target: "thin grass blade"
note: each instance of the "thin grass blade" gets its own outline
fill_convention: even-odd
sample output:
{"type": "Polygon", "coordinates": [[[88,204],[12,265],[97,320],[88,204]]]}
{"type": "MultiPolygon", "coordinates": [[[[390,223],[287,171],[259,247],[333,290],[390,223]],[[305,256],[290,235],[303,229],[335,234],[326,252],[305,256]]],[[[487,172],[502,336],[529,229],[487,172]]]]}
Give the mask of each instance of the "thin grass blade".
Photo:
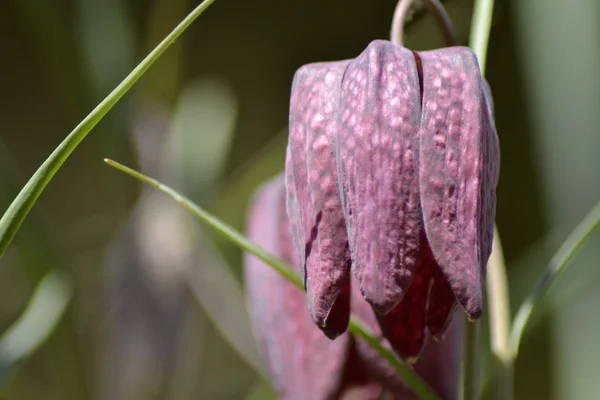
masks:
{"type": "Polygon", "coordinates": [[[5,251],[32,207],[47,185],[69,156],[79,144],[96,125],[165,51],[191,24],[201,14],[212,4],[215,0],[206,0],[199,5],[156,47],[138,65],[87,117],[83,119],[43,163],[26,184],[9,207],[0,220],[0,258],[5,251]]]}

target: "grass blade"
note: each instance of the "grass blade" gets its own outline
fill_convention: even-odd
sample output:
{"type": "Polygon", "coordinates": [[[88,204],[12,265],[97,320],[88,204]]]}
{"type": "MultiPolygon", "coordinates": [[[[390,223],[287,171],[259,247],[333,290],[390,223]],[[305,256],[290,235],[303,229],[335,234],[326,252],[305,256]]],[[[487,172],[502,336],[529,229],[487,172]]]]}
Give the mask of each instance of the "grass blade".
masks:
{"type": "Polygon", "coordinates": [[[541,302],[553,283],[562,275],[570,264],[569,262],[590,236],[600,225],[600,202],[598,202],[589,213],[570,235],[552,258],[546,271],[538,281],[534,288],[521,305],[518,310],[514,319],[511,334],[511,345],[514,359],[518,356],[519,347],[523,334],[534,312],[541,302]]]}
{"type": "Polygon", "coordinates": [[[27,183],[11,204],[0,220],[0,257],[2,256],[35,202],[49,182],[69,156],[79,144],[95,126],[164,52],[191,24],[201,14],[212,4],[215,0],[206,0],[199,5],[156,47],[131,72],[87,117],[82,120],[44,162],[27,183]]]}
{"type": "MultiPolygon", "coordinates": [[[[172,198],[194,214],[202,221],[216,230],[244,250],[249,252],[273,268],[301,290],[304,290],[301,278],[289,265],[249,240],[243,235],[171,188],[152,178],[112,160],[104,159],[107,164],[135,178],[160,190],[172,198]]],[[[393,352],[384,347],[376,337],[353,315],[349,325],[349,331],[356,336],[361,338],[394,368],[397,374],[402,377],[407,386],[421,399],[430,400],[438,399],[436,393],[409,367],[397,358],[393,352]]]]}
{"type": "Polygon", "coordinates": [[[188,199],[171,188],[152,178],[110,159],[103,160],[109,165],[135,178],[160,190],[171,197],[185,208],[190,211],[202,221],[220,233],[232,242],[241,248],[251,253],[275,269],[287,279],[300,289],[303,290],[303,284],[299,275],[286,263],[263,249],[259,246],[249,240],[235,229],[224,223],[188,199]]]}

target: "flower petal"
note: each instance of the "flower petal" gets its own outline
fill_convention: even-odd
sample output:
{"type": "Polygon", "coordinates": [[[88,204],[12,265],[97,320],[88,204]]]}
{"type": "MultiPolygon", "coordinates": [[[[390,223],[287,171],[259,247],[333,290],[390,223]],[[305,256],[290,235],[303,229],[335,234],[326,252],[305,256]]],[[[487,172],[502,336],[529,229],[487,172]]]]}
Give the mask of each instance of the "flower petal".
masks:
{"type": "Polygon", "coordinates": [[[341,121],[336,146],[336,156],[345,218],[348,232],[354,272],[359,282],[360,289],[367,300],[379,313],[386,314],[399,303],[412,281],[418,255],[421,220],[419,200],[418,172],[419,152],[420,94],[417,70],[412,52],[388,42],[378,40],[371,43],[361,55],[351,62],[344,76],[339,114],[341,121]]]}
{"type": "MultiPolygon", "coordinates": [[[[245,257],[245,279],[249,308],[260,349],[268,365],[273,384],[281,399],[292,400],[314,399],[319,400],[331,399],[338,393],[350,342],[350,335],[343,335],[334,341],[330,340],[313,324],[307,308],[304,294],[274,270],[252,255],[247,253],[245,257]]],[[[248,232],[250,239],[290,263],[294,257],[284,204],[285,194],[283,178],[280,177],[263,186],[254,199],[249,215],[248,232]]]]}
{"type": "Polygon", "coordinates": [[[432,281],[432,269],[425,263],[419,262],[415,276],[403,300],[391,311],[385,315],[378,315],[378,320],[385,337],[386,337],[394,349],[406,362],[413,364],[417,361],[425,340],[426,330],[426,317],[427,303],[432,281]]]}
{"type": "Polygon", "coordinates": [[[416,54],[422,64],[423,110],[420,135],[420,187],[425,229],[434,256],[458,300],[471,318],[478,318],[482,309],[485,269],[491,250],[498,160],[497,139],[491,115],[491,104],[485,98],[485,90],[475,55],[469,48],[454,47],[416,54]]]}
{"type": "Polygon", "coordinates": [[[349,317],[349,280],[350,258],[338,187],[333,144],[338,127],[338,107],[342,77],[349,61],[306,65],[297,71],[293,82],[290,106],[290,130],[286,166],[286,184],[288,192],[287,206],[292,230],[293,241],[298,261],[304,276],[310,311],[314,321],[332,338],[346,331],[349,317]],[[347,293],[346,297],[338,307],[334,306],[341,292],[347,293]]]}
{"type": "Polygon", "coordinates": [[[451,321],[458,305],[452,289],[446,279],[442,274],[440,270],[434,276],[428,303],[426,321],[429,331],[435,340],[441,340],[451,321]]]}
{"type": "Polygon", "coordinates": [[[433,255],[427,237],[422,237],[421,261],[431,273],[431,287],[427,304],[426,319],[426,325],[433,338],[438,341],[442,340],[444,334],[452,320],[453,316],[458,304],[455,296],[450,285],[441,271],[433,255]]]}

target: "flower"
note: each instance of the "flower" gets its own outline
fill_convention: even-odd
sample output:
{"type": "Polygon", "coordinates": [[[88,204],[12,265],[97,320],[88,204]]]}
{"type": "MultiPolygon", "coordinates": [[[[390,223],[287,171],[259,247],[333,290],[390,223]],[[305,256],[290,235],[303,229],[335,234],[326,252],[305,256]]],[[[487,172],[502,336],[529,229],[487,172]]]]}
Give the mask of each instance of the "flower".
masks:
{"type": "Polygon", "coordinates": [[[491,95],[479,69],[475,54],[467,47],[453,47],[423,52],[414,52],[386,41],[375,40],[354,60],[311,64],[301,67],[294,76],[290,104],[290,128],[286,164],[287,207],[297,262],[303,272],[311,317],[330,338],[346,331],[349,312],[350,270],[356,278],[360,292],[377,313],[380,325],[395,350],[408,361],[415,361],[424,345],[426,327],[435,338],[441,339],[459,303],[472,320],[481,315],[486,264],[491,252],[499,162],[498,142],[493,119],[491,95]]]}
{"type": "MultiPolygon", "coordinates": [[[[313,324],[302,292],[259,259],[247,252],[244,262],[245,281],[248,305],[260,351],[266,361],[273,385],[282,400],[321,400],[342,398],[350,392],[360,391],[360,398],[376,399],[384,389],[399,400],[414,398],[392,368],[369,346],[346,333],[331,341],[313,324]]],[[[256,195],[249,213],[248,226],[248,237],[262,247],[290,263],[294,260],[288,220],[285,208],[285,193],[284,178],[280,176],[265,184],[256,195]]],[[[456,319],[443,343],[428,340],[423,355],[414,368],[443,399],[454,399],[456,392],[461,351],[462,327],[461,319],[456,319]]],[[[389,343],[383,338],[373,310],[356,289],[357,281],[352,279],[351,309],[382,341],[389,349],[389,343]]]]}

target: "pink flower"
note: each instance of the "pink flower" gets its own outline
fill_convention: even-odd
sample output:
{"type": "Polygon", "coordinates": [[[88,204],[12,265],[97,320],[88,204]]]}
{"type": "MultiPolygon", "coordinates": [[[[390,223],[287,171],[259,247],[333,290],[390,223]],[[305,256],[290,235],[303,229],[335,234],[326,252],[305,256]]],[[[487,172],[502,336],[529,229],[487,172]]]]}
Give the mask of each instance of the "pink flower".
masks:
{"type": "MultiPolygon", "coordinates": [[[[361,398],[376,400],[383,390],[393,394],[395,399],[415,399],[390,366],[367,345],[346,333],[331,341],[313,324],[305,302],[303,293],[276,272],[254,256],[245,254],[245,278],[249,308],[260,350],[266,361],[273,384],[280,397],[285,400],[314,400],[337,399],[352,390],[361,392],[361,398]]],[[[285,205],[285,189],[283,177],[278,177],[261,188],[255,198],[249,214],[248,232],[249,238],[291,264],[294,257],[285,205]]],[[[445,399],[454,399],[457,387],[462,337],[462,321],[456,319],[442,344],[427,339],[423,356],[413,368],[445,399]]],[[[356,279],[352,279],[351,308],[371,330],[379,336],[385,345],[390,345],[382,336],[374,312],[358,291],[356,279]]]]}
{"type": "Polygon", "coordinates": [[[350,306],[350,269],[357,280],[360,292],[377,313],[380,325],[393,347],[407,360],[416,361],[426,337],[426,327],[436,339],[442,337],[459,303],[472,320],[481,315],[486,264],[491,252],[499,162],[498,142],[493,120],[492,103],[487,84],[481,75],[474,52],[464,46],[417,53],[385,41],[378,40],[372,43],[354,60],[305,65],[296,72],[292,88],[290,110],[290,130],[286,166],[287,207],[297,263],[303,272],[311,317],[330,338],[346,331],[350,306]]]}

